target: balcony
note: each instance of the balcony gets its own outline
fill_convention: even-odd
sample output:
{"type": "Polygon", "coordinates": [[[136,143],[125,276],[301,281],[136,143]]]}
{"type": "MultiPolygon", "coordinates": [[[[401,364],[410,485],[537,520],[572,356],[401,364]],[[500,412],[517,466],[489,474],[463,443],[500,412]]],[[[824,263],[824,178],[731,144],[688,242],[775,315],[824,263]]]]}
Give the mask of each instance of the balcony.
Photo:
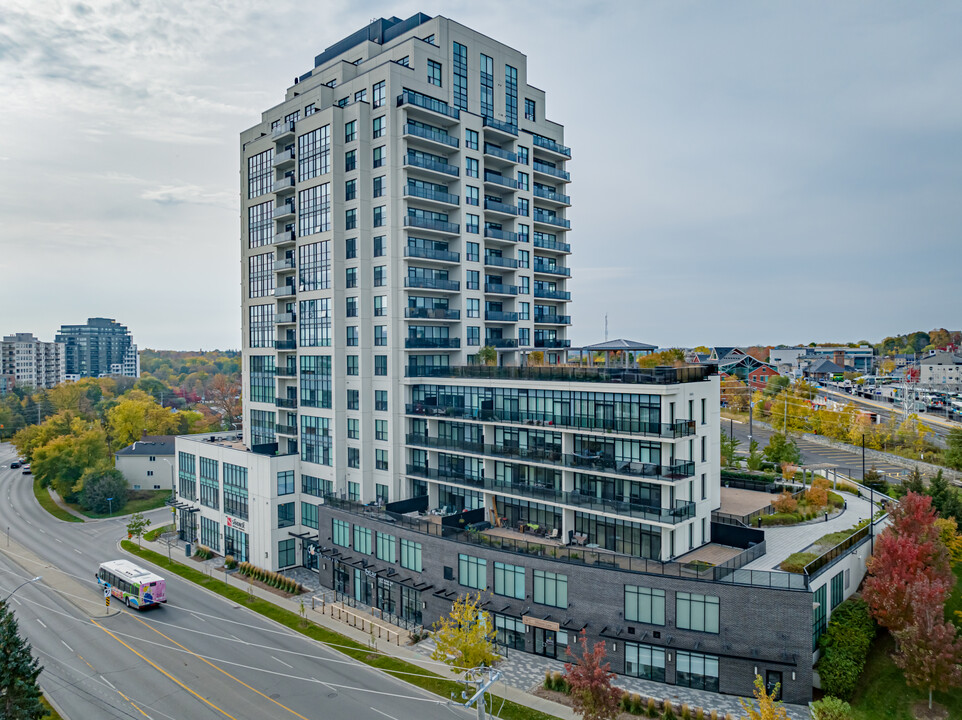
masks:
{"type": "Polygon", "coordinates": [[[295,208],[293,203],[284,203],[275,207],[272,216],[273,220],[282,220],[293,219],[295,212],[295,208]]]}
{"type": "Polygon", "coordinates": [[[514,232],[485,227],[484,230],[484,237],[486,238],[508,242],[521,242],[522,240],[520,235],[514,232]]]}
{"type": "Polygon", "coordinates": [[[297,349],[297,341],[292,339],[285,340],[277,340],[275,343],[275,347],[277,350],[288,351],[293,351],[297,349]]]}
{"type": "Polygon", "coordinates": [[[296,294],[296,287],[292,285],[284,285],[274,288],[274,298],[294,297],[296,294]]]}
{"type": "Polygon", "coordinates": [[[541,273],[566,276],[570,276],[571,274],[570,268],[552,264],[533,262],[533,268],[534,272],[541,273]]]}
{"type": "Polygon", "coordinates": [[[483,121],[482,123],[485,130],[490,130],[500,134],[515,137],[518,135],[518,128],[514,125],[488,117],[483,117],[483,121]]]}
{"type": "Polygon", "coordinates": [[[285,176],[284,178],[275,181],[273,187],[273,192],[276,194],[281,194],[294,191],[295,187],[295,178],[292,176],[285,176]]]}
{"type": "Polygon", "coordinates": [[[459,148],[459,139],[448,134],[420,127],[409,122],[405,124],[403,131],[404,135],[408,135],[416,137],[453,148],[459,148]]]}
{"type": "Polygon", "coordinates": [[[460,338],[427,338],[409,337],[405,339],[405,349],[460,349],[460,338]]]}
{"type": "Polygon", "coordinates": [[[484,259],[484,264],[487,266],[491,266],[509,268],[518,268],[518,262],[516,259],[508,258],[498,255],[486,253],[484,259]]]}
{"type": "Polygon", "coordinates": [[[570,244],[542,238],[540,240],[536,235],[533,241],[534,247],[539,248],[566,253],[570,253],[571,249],[570,244]]]}
{"type": "Polygon", "coordinates": [[[570,340],[556,339],[541,339],[535,338],[534,345],[537,348],[560,349],[568,348],[572,345],[570,340]]]}
{"type": "Polygon", "coordinates": [[[297,436],[298,434],[296,426],[284,424],[277,423],[275,426],[275,433],[280,435],[297,436]]]}
{"type": "Polygon", "coordinates": [[[546,314],[534,314],[534,322],[537,324],[548,324],[571,325],[571,316],[566,315],[546,314]]]}
{"type": "Polygon", "coordinates": [[[554,191],[538,188],[536,185],[533,189],[533,195],[537,198],[543,199],[561,205],[570,205],[570,198],[568,195],[554,191]]]}
{"type": "Polygon", "coordinates": [[[500,349],[513,349],[518,347],[518,343],[517,339],[509,338],[499,338],[489,337],[485,339],[484,345],[500,349]]]}
{"type": "Polygon", "coordinates": [[[485,171],[484,176],[484,180],[485,184],[490,184],[517,190],[518,184],[516,180],[490,171],[485,171]]]}
{"type": "Polygon", "coordinates": [[[432,231],[448,235],[460,235],[459,224],[417,216],[407,215],[404,219],[404,227],[414,227],[432,231]]]}
{"type": "Polygon", "coordinates": [[[485,283],[484,288],[485,293],[491,294],[508,295],[518,295],[518,286],[505,284],[485,283]]]}
{"type": "Polygon", "coordinates": [[[537,134],[532,134],[533,145],[538,148],[560,155],[570,159],[571,155],[571,149],[545,137],[537,134]]]}
{"type": "Polygon", "coordinates": [[[435,290],[449,292],[458,292],[460,289],[460,282],[456,281],[426,277],[412,277],[410,276],[405,279],[405,287],[411,289],[435,290]]]}
{"type": "Polygon", "coordinates": [[[276,325],[292,324],[296,324],[296,313],[292,312],[288,312],[286,313],[280,313],[276,314],[274,320],[276,325]]]}
{"type": "Polygon", "coordinates": [[[511,216],[517,216],[519,213],[518,207],[498,201],[490,200],[486,198],[484,202],[484,210],[511,216]]]}
{"type": "Polygon", "coordinates": [[[275,398],[275,406],[279,408],[295,409],[298,407],[297,398],[275,398]]]}
{"type": "Polygon", "coordinates": [[[508,323],[513,323],[519,321],[519,315],[517,312],[489,311],[485,310],[485,320],[489,322],[508,323]]]}
{"type": "Polygon", "coordinates": [[[459,196],[445,192],[430,189],[408,184],[405,188],[404,194],[408,197],[413,197],[443,204],[456,206],[460,204],[459,196]]]}
{"type": "Polygon", "coordinates": [[[275,261],[274,266],[274,272],[283,272],[295,270],[295,260],[292,258],[285,258],[275,261]]]}
{"type": "Polygon", "coordinates": [[[460,319],[460,311],[456,310],[440,308],[409,307],[405,309],[405,318],[410,319],[436,320],[449,321],[456,321],[460,319]]]}
{"type": "Polygon", "coordinates": [[[544,163],[534,160],[532,164],[533,169],[536,174],[543,174],[569,182],[570,180],[570,175],[567,171],[561,170],[544,163]]]}
{"type": "MultiPolygon", "coordinates": [[[[406,404],[406,414],[411,415],[536,426],[554,426],[600,432],[613,432],[670,439],[676,439],[694,436],[696,432],[696,422],[655,423],[629,418],[598,417],[594,415],[573,413],[561,414],[482,409],[470,407],[418,404],[406,404]]],[[[663,385],[703,380],[718,370],[713,366],[682,368],[657,368],[646,371],[600,371],[596,368],[556,367],[519,367],[452,366],[440,367],[406,368],[407,377],[494,379],[537,382],[627,382],[641,384],[663,385]]]]}
{"type": "Polygon", "coordinates": [[[481,476],[461,470],[456,470],[452,468],[444,468],[432,469],[421,465],[413,464],[408,464],[406,470],[406,474],[418,477],[444,481],[446,480],[459,483],[467,483],[473,486],[483,484],[483,479],[481,476]]]}
{"type": "Polygon", "coordinates": [[[289,165],[294,165],[296,157],[294,150],[290,149],[279,152],[275,154],[272,163],[272,167],[279,169],[289,165]]]}
{"type": "Polygon", "coordinates": [[[409,246],[404,249],[405,257],[439,261],[449,263],[460,263],[460,253],[413,246],[409,246]]]}
{"type": "Polygon", "coordinates": [[[297,372],[296,367],[292,366],[287,367],[278,367],[275,371],[275,377],[280,378],[297,378],[297,372]]]}
{"type": "Polygon", "coordinates": [[[405,155],[404,165],[407,167],[413,167],[440,174],[447,176],[459,177],[459,170],[458,166],[451,164],[439,162],[428,158],[424,158],[411,154],[405,155]]]}
{"type": "Polygon", "coordinates": [[[504,161],[509,164],[517,164],[519,161],[518,154],[504,150],[491,144],[485,143],[484,148],[484,155],[493,158],[504,161]]]}
{"type": "Polygon", "coordinates": [[[272,130],[271,134],[272,140],[279,142],[292,137],[295,131],[295,122],[291,121],[283,122],[272,130]]]}
{"type": "Polygon", "coordinates": [[[286,231],[275,233],[273,241],[278,247],[296,243],[296,236],[294,230],[286,231]]]}
{"type": "Polygon", "coordinates": [[[460,118],[460,112],[457,108],[453,108],[441,101],[423,94],[408,90],[404,90],[397,98],[397,106],[410,105],[456,120],[460,118]]]}
{"type": "Polygon", "coordinates": [[[540,289],[536,286],[534,290],[534,297],[540,299],[545,299],[569,301],[571,299],[569,291],[550,290],[542,288],[540,289]]]}
{"type": "Polygon", "coordinates": [[[571,225],[569,220],[560,217],[552,213],[546,212],[535,206],[534,211],[533,219],[535,223],[545,224],[565,229],[570,229],[571,225]]]}

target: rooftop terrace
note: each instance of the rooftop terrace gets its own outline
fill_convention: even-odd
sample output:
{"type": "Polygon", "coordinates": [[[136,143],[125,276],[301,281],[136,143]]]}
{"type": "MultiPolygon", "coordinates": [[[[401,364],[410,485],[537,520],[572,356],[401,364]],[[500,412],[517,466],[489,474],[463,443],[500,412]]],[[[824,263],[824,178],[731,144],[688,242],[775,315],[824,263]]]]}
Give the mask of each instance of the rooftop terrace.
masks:
{"type": "Polygon", "coordinates": [[[439,367],[406,367],[406,378],[453,378],[477,380],[509,380],[543,382],[583,382],[667,385],[703,381],[717,373],[717,365],[703,364],[678,367],[659,367],[647,369],[589,367],[574,365],[507,367],[478,365],[439,367]]]}

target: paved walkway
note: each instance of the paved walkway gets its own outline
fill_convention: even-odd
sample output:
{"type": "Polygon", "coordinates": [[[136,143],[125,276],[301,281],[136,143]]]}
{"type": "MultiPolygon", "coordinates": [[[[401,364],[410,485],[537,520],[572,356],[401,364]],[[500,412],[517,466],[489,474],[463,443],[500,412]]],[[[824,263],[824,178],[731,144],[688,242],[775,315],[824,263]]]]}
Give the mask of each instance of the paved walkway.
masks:
{"type": "Polygon", "coordinates": [[[845,493],[840,493],[848,505],[843,511],[827,522],[816,521],[806,524],[783,527],[778,526],[765,528],[766,554],[746,565],[744,569],[757,570],[767,570],[776,569],[780,563],[794,553],[803,551],[821,537],[829,533],[850,529],[859,522],[870,517],[872,513],[870,501],[845,493]]]}
{"type": "MultiPolygon", "coordinates": [[[[678,705],[686,702],[693,710],[701,706],[707,713],[714,709],[721,717],[730,712],[734,717],[742,717],[744,713],[736,696],[714,693],[618,675],[613,683],[619,688],[661,701],[667,699],[678,705]]],[[[542,686],[546,672],[564,672],[564,662],[520,651],[507,650],[507,658],[497,666],[502,673],[504,685],[528,692],[542,686]]],[[[809,720],[810,715],[806,706],[790,705],[785,706],[791,720],[809,720]]],[[[429,638],[415,646],[416,652],[429,657],[434,648],[433,640],[429,638]]]]}

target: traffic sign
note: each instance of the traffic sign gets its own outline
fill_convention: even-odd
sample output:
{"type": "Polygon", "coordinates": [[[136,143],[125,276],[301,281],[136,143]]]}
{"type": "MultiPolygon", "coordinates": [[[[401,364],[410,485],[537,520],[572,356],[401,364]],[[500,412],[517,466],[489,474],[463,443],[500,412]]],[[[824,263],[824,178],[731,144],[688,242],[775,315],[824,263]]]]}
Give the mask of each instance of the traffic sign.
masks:
{"type": "Polygon", "coordinates": [[[109,584],[105,584],[103,590],[104,596],[105,598],[109,598],[111,591],[109,584]]]}
{"type": "Polygon", "coordinates": [[[110,598],[108,595],[105,599],[105,606],[108,607],[110,606],[110,598]]]}

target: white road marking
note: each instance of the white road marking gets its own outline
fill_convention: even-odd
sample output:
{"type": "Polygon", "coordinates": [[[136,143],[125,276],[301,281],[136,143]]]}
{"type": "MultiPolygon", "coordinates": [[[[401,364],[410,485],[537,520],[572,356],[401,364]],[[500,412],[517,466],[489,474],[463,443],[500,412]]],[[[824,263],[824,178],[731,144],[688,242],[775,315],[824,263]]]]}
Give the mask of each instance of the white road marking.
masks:
{"type": "Polygon", "coordinates": [[[38,618],[37,617],[37,621],[42,627],[46,628],[47,627],[43,622],[43,621],[38,618]]]}
{"type": "Polygon", "coordinates": [[[192,612],[189,612],[192,616],[198,620],[203,621],[201,622],[206,622],[204,619],[192,612]]]}
{"type": "Polygon", "coordinates": [[[71,652],[75,652],[74,651],[67,643],[62,640],[61,639],[62,644],[71,652]]]}
{"type": "Polygon", "coordinates": [[[83,554],[79,549],[75,548],[73,548],[75,552],[82,555],[83,554]]]}
{"type": "Polygon", "coordinates": [[[15,598],[11,598],[18,606],[23,604],[18,600],[20,599],[13,597],[15,598]]]}
{"type": "Polygon", "coordinates": [[[283,661],[272,655],[271,654],[272,659],[273,659],[279,663],[289,668],[293,669],[293,666],[283,661]]]}
{"type": "Polygon", "coordinates": [[[46,534],[47,534],[46,531],[41,528],[40,531],[41,533],[46,534]]]}
{"type": "Polygon", "coordinates": [[[388,718],[390,718],[390,720],[397,720],[397,719],[390,715],[376,708],[372,707],[371,708],[372,710],[388,718]]]}
{"type": "Polygon", "coordinates": [[[55,538],[55,541],[59,543],[63,544],[63,541],[58,538],[55,538]]]}
{"type": "Polygon", "coordinates": [[[116,690],[115,686],[114,686],[102,675],[100,675],[101,680],[105,683],[112,689],[116,690]]]}

